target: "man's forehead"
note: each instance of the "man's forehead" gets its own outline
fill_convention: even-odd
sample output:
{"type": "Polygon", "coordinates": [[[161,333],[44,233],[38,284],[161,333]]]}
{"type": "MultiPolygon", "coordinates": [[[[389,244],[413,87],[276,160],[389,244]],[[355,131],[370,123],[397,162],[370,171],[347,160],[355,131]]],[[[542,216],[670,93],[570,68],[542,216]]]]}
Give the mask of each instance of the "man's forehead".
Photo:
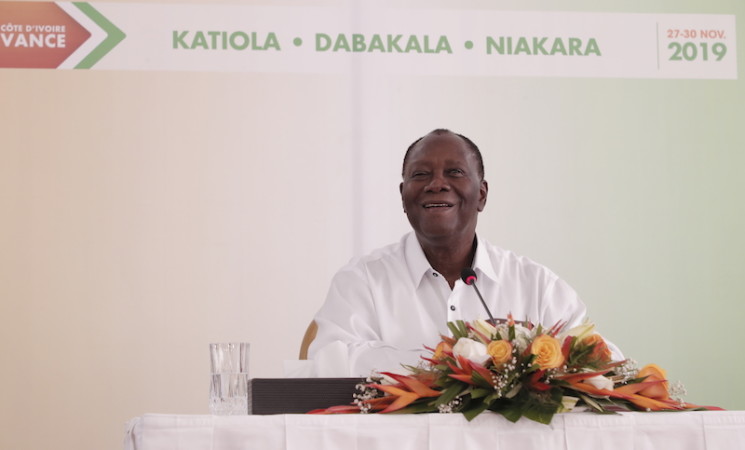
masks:
{"type": "Polygon", "coordinates": [[[427,157],[427,155],[437,151],[458,150],[457,154],[452,155],[459,159],[461,157],[475,161],[475,157],[465,141],[455,134],[448,133],[446,134],[430,134],[426,136],[415,145],[409,156],[409,160],[416,160],[427,157]]]}
{"type": "Polygon", "coordinates": [[[467,143],[461,137],[454,133],[449,131],[444,132],[432,132],[426,135],[419,141],[415,147],[420,147],[428,145],[426,144],[437,143],[451,142],[454,144],[460,145],[464,145],[467,143]]]}

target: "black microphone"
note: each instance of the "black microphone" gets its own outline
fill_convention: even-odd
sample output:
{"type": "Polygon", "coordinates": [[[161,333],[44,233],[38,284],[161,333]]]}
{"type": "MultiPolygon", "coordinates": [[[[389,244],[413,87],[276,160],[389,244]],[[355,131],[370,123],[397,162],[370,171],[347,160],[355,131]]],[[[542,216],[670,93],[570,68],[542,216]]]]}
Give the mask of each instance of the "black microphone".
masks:
{"type": "Polygon", "coordinates": [[[481,302],[489,317],[491,325],[496,325],[496,322],[492,315],[483,298],[478,288],[475,283],[477,279],[475,271],[471,268],[466,268],[462,269],[461,274],[461,278],[467,285],[471,285],[475,290],[481,302]]]}

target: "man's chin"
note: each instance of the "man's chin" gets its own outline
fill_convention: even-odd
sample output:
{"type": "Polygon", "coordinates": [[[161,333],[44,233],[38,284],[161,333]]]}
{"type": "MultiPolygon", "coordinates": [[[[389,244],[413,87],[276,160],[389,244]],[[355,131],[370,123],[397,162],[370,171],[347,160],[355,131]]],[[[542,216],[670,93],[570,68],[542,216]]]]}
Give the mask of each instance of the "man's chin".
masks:
{"type": "Polygon", "coordinates": [[[462,235],[462,228],[452,226],[434,226],[430,225],[428,226],[420,227],[419,230],[415,229],[415,231],[420,240],[424,240],[430,242],[435,242],[439,241],[443,242],[450,241],[462,235]]]}

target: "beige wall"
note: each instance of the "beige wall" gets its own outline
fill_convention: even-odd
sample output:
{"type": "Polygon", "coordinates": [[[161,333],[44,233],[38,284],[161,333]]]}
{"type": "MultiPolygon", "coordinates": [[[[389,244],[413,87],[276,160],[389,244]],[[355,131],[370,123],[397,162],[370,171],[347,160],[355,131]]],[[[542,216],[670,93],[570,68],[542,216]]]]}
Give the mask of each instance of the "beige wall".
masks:
{"type": "MultiPolygon", "coordinates": [[[[580,291],[600,329],[640,363],[655,362],[668,368],[672,379],[686,382],[689,401],[745,409],[745,391],[731,374],[745,371],[737,346],[745,337],[741,323],[745,292],[740,281],[745,267],[744,153],[745,88],[742,81],[605,80],[512,78],[319,76],[206,73],[22,70],[0,70],[0,315],[0,415],[2,448],[118,448],[127,419],[147,412],[207,413],[208,342],[233,340],[250,341],[253,376],[282,376],[282,361],[295,358],[305,326],[322,301],[331,275],[352,256],[396,239],[407,229],[397,192],[401,156],[410,141],[436,127],[448,127],[470,136],[483,149],[491,194],[478,231],[491,241],[545,263],[580,291]]],[[[741,2],[660,2],[645,7],[655,12],[745,13],[741,2]]],[[[573,1],[570,10],[598,11],[592,2],[573,1]]],[[[532,8],[557,9],[550,1],[532,8]]],[[[473,1],[473,8],[494,7],[473,1]]]]}
{"type": "Polygon", "coordinates": [[[2,301],[2,422],[14,433],[1,433],[2,448],[61,448],[104,448],[119,442],[126,419],[147,411],[207,413],[208,342],[238,340],[253,342],[251,365],[255,376],[282,376],[282,360],[296,358],[302,332],[321,302],[332,273],[349,258],[353,240],[350,110],[343,95],[344,79],[279,76],[30,71],[0,72],[6,105],[2,113],[1,216],[0,297],[2,301]],[[290,104],[279,100],[283,95],[304,100],[290,104]]]}

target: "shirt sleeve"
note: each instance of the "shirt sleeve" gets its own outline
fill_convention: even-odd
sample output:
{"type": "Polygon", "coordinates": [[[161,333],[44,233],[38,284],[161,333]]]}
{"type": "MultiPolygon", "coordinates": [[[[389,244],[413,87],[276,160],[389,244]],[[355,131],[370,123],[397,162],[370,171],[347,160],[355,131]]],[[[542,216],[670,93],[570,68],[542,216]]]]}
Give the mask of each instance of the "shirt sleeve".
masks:
{"type": "Polygon", "coordinates": [[[383,341],[381,334],[380,320],[395,320],[392,311],[377,311],[370,280],[362,264],[353,264],[344,268],[334,276],[325,302],[314,318],[319,328],[316,337],[309,348],[309,358],[314,359],[321,354],[327,357],[330,349],[345,348],[349,371],[331,374],[325,371],[324,376],[353,376],[368,377],[374,371],[383,371],[402,372],[402,365],[417,365],[425,349],[399,349],[383,341]]]}
{"type": "Polygon", "coordinates": [[[586,316],[586,307],[574,289],[565,282],[557,277],[550,282],[543,293],[541,321],[545,326],[551,326],[559,321],[566,322],[566,327],[571,328],[582,323],[586,316]]]}
{"type": "MultiPolygon", "coordinates": [[[[544,306],[543,315],[545,325],[552,325],[559,320],[567,321],[566,330],[581,324],[585,320],[587,311],[585,305],[571,286],[557,277],[552,284],[545,290],[543,301],[544,306]]],[[[625,359],[623,354],[617,346],[605,338],[603,338],[611,352],[612,361],[621,361],[625,359]]]]}

